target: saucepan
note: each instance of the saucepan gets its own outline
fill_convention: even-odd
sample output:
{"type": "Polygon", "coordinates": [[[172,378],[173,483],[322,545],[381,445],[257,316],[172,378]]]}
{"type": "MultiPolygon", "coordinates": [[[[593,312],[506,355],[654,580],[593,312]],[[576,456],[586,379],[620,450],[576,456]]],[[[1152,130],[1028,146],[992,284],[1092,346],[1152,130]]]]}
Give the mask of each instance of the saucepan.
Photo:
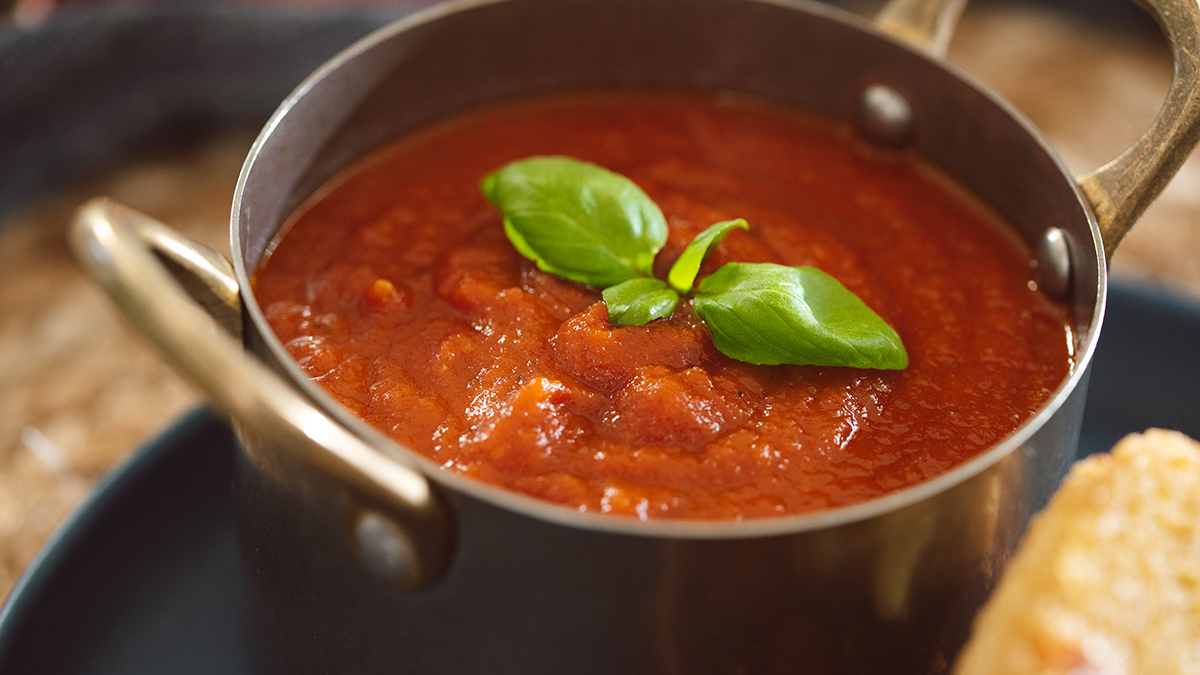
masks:
{"type": "Polygon", "coordinates": [[[235,485],[239,534],[262,664],[268,673],[577,673],[927,673],[947,670],[1030,517],[1054,490],[1075,453],[1090,362],[1104,312],[1107,256],[1196,144],[1200,127],[1200,8],[1194,0],[1146,0],[1175,50],[1176,76],[1163,109],[1147,134],[1114,162],[1077,179],[1035,129],[1004,101],[941,57],[962,1],[895,0],[873,23],[820,4],[786,0],[465,0],[430,8],[366,37],[314,73],[280,106],[249,153],[234,196],[231,223],[232,263],[143,215],[103,199],[88,203],[74,218],[73,241],[78,259],[167,358],[231,416],[242,440],[235,485]],[[271,331],[249,288],[250,275],[289,214],[332,175],[392,138],[454,113],[509,98],[584,87],[684,87],[747,92],[852,123],[869,143],[919,154],[999,212],[1037,254],[1041,287],[1073,310],[1075,367],[1041,411],[993,448],[933,480],[860,504],[811,514],[738,522],[642,521],[569,510],[451,474],[379,433],[338,405],[304,375],[271,331]]]}

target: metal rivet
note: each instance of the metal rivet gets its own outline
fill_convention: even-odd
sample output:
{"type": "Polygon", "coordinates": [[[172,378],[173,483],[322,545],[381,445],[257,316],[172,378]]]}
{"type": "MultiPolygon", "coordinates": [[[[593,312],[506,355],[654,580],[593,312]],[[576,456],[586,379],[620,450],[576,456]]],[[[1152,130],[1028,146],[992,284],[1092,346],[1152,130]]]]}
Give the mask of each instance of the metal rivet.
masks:
{"type": "Polygon", "coordinates": [[[1065,299],[1070,288],[1071,276],[1071,267],[1070,250],[1066,234],[1061,228],[1051,227],[1045,231],[1037,248],[1036,253],[1039,288],[1049,296],[1058,299],[1065,299]]]}
{"type": "Polygon", "coordinates": [[[417,549],[405,531],[388,518],[374,511],[364,511],[358,518],[354,528],[354,539],[358,548],[359,557],[374,576],[382,581],[390,583],[400,583],[418,573],[417,549]]]}
{"type": "Polygon", "coordinates": [[[911,105],[901,93],[887,86],[876,84],[865,88],[859,98],[857,114],[857,123],[860,134],[869,142],[882,147],[897,148],[906,145],[912,138],[915,117],[911,105]]]}

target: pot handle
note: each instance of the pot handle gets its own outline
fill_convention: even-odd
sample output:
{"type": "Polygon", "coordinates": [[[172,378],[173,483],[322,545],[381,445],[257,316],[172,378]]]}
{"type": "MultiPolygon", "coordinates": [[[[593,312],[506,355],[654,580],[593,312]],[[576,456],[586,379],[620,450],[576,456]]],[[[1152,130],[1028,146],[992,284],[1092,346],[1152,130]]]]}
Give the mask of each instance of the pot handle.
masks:
{"type": "Polygon", "coordinates": [[[1086,196],[1096,216],[1107,257],[1111,257],[1117,245],[1149,205],[1162,191],[1200,141],[1200,4],[1195,0],[1138,0],[1140,4],[1150,12],[1163,30],[1173,52],[1175,67],[1173,80],[1164,103],[1151,127],[1135,144],[1109,163],[1078,179],[1079,186],[1086,196]]]}
{"type": "MultiPolygon", "coordinates": [[[[1172,49],[1175,66],[1175,74],[1165,101],[1150,129],[1131,147],[1109,163],[1077,179],[1079,187],[1086,197],[1096,217],[1107,258],[1111,257],[1119,243],[1148,206],[1162,191],[1200,141],[1200,4],[1195,0],[1137,0],[1159,23],[1172,49]]],[[[943,56],[966,0],[891,0],[876,16],[875,22],[885,32],[919,45],[939,56],[943,56]]]]}
{"type": "Polygon", "coordinates": [[[875,22],[880,29],[892,35],[918,45],[938,56],[945,56],[949,43],[961,14],[968,0],[890,0],[875,17],[875,22]]]}
{"type": "MultiPolygon", "coordinates": [[[[386,455],[336,423],[246,351],[230,334],[239,335],[241,303],[231,265],[223,256],[178,234],[152,218],[102,197],[83,204],[72,219],[70,238],[75,257],[86,273],[103,287],[122,312],[176,370],[197,385],[251,437],[270,438],[292,458],[332,476],[367,503],[378,506],[396,524],[379,528],[379,514],[358,521],[372,523],[372,527],[355,533],[360,555],[376,575],[405,590],[425,587],[440,579],[447,567],[451,537],[448,513],[427,478],[400,458],[386,455]],[[372,542],[370,536],[400,537],[400,541],[372,542]],[[372,558],[372,548],[385,551],[383,564],[372,558]]],[[[268,466],[278,461],[270,457],[258,457],[268,466]]]]}

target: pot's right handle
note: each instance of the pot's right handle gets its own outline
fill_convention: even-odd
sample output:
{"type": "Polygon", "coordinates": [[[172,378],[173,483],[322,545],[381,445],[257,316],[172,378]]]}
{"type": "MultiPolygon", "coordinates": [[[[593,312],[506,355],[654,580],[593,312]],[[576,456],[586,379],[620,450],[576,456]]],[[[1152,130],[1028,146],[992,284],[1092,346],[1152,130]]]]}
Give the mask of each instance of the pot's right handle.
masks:
{"type": "MultiPolygon", "coordinates": [[[[1079,187],[1087,198],[1097,219],[1106,255],[1110,259],[1118,244],[1148,206],[1162,191],[1200,141],[1200,4],[1195,0],[1137,0],[1159,23],[1173,51],[1175,74],[1165,102],[1150,129],[1131,147],[1111,162],[1078,179],[1079,187]]],[[[943,56],[966,0],[890,0],[875,18],[877,25],[886,32],[919,45],[939,56],[943,56]]]]}
{"type": "MultiPolygon", "coordinates": [[[[379,576],[402,589],[424,588],[442,577],[448,564],[452,522],[425,475],[385,454],[335,422],[243,349],[231,334],[240,301],[230,265],[222,256],[177,234],[150,217],[100,197],[83,205],[72,220],[70,238],[75,257],[83,269],[106,290],[127,319],[157,346],[164,358],[236,420],[244,434],[271,440],[271,446],[285,448],[290,458],[318,469],[351,490],[361,502],[372,505],[358,519],[353,536],[365,563],[379,576]],[[169,275],[192,280],[187,291],[169,275]]],[[[260,460],[270,462],[278,459],[264,456],[260,460]]]]}
{"type": "Polygon", "coordinates": [[[939,56],[944,56],[958,20],[968,0],[890,0],[880,11],[875,18],[876,24],[884,31],[918,45],[930,52],[939,56]]]}
{"type": "Polygon", "coordinates": [[[1151,13],[1162,28],[1173,52],[1175,67],[1174,77],[1165,102],[1150,129],[1131,147],[1114,160],[1079,179],[1079,185],[1089,200],[1097,218],[1107,257],[1111,257],[1117,245],[1149,205],[1162,191],[1200,141],[1200,4],[1195,0],[1142,0],[1141,4],[1151,13]]]}

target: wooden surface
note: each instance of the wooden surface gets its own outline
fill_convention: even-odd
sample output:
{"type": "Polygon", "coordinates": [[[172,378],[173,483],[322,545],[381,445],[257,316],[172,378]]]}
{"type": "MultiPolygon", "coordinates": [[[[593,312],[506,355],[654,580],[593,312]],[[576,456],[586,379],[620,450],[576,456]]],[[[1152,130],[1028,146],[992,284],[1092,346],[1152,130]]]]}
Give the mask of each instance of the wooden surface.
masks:
{"type": "Polygon", "coordinates": [[[0,595],[5,595],[48,534],[85,493],[94,480],[137,445],[201,400],[199,394],[176,377],[159,358],[123,325],[105,296],[81,277],[69,256],[64,231],[73,208],[92,195],[106,194],[156,215],[185,233],[228,253],[228,213],[238,171],[253,139],[251,131],[213,138],[193,147],[165,149],[161,155],[140,159],[83,185],[48,197],[0,229],[0,595]]]}
{"type": "MultiPolygon", "coordinates": [[[[236,177],[254,131],[233,131],[183,148],[161,148],[151,155],[115,168],[95,180],[46,197],[20,213],[10,214],[0,232],[0,596],[5,595],[46,537],[101,473],[201,399],[191,387],[179,381],[139,340],[129,334],[99,292],[86,285],[69,260],[63,233],[72,209],[87,197],[104,193],[147,212],[211,246],[228,251],[226,224],[236,177]]],[[[1134,141],[1153,119],[1170,81],[1172,67],[1164,45],[1142,32],[1123,33],[1120,27],[1084,24],[1039,9],[992,6],[968,9],[949,57],[1008,97],[1044,131],[1074,170],[1081,173],[1105,163],[1134,141]]],[[[1113,275],[1159,284],[1200,299],[1200,161],[1194,155],[1114,256],[1113,275]]]]}

